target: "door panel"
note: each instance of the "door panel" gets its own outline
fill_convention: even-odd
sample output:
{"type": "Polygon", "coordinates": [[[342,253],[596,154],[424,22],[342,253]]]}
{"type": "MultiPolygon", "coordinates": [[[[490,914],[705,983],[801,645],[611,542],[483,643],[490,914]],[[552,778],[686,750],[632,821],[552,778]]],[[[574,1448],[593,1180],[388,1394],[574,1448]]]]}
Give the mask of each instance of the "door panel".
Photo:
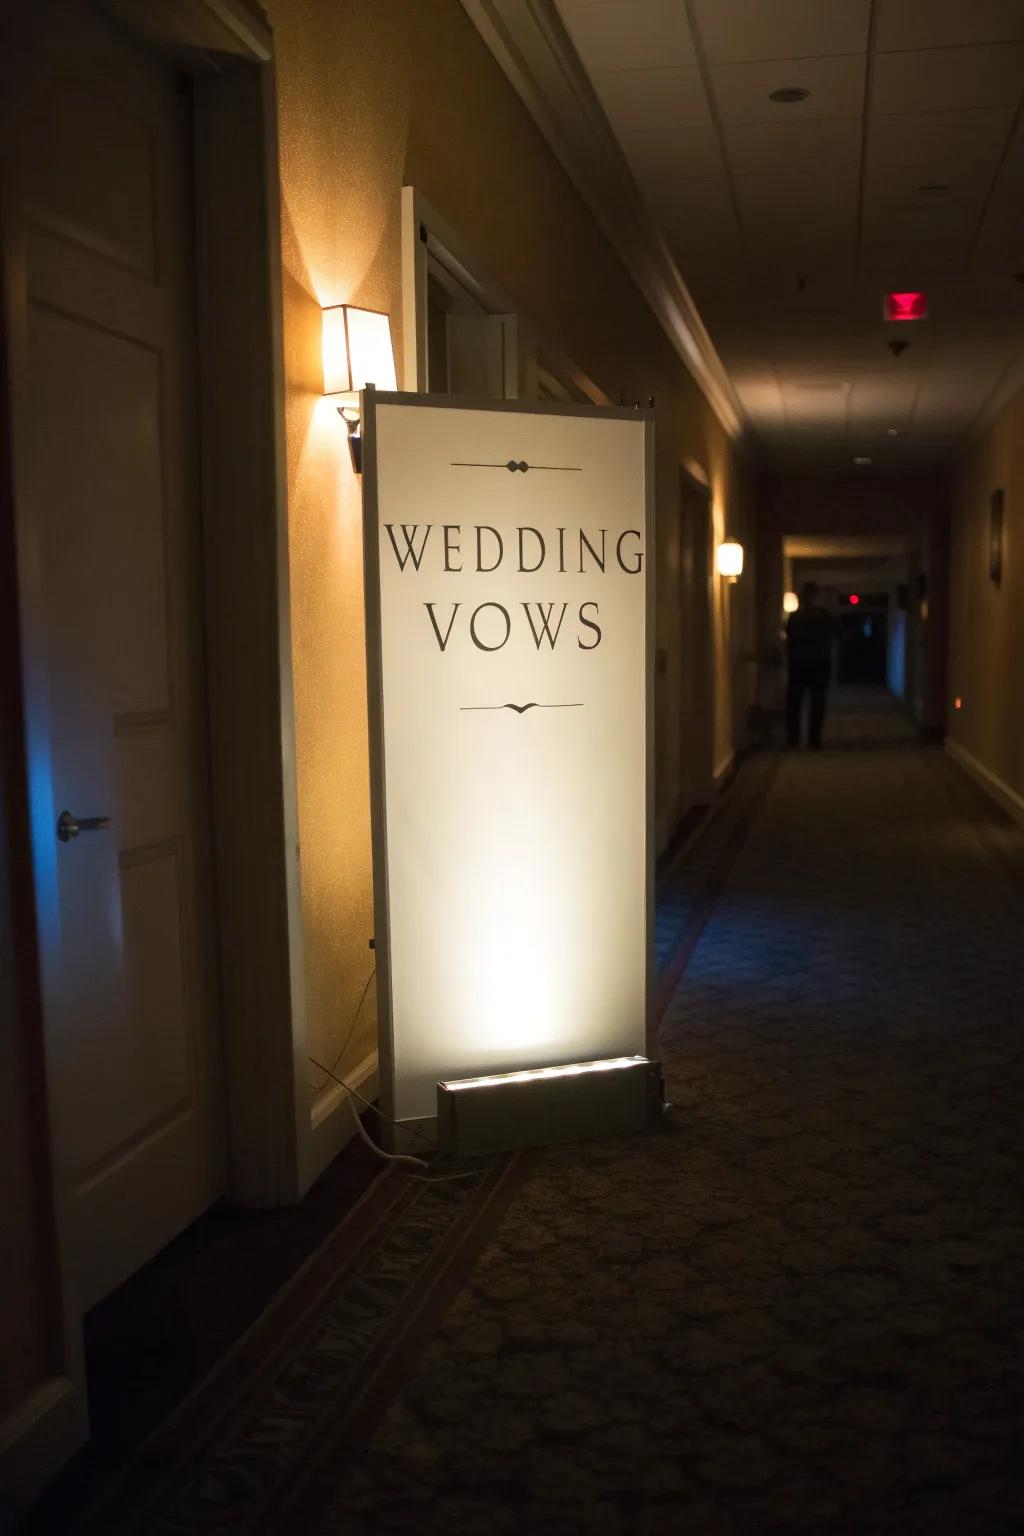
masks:
{"type": "Polygon", "coordinates": [[[171,68],[124,39],[84,5],[57,7],[46,35],[54,40],[35,80],[26,177],[31,224],[27,234],[29,406],[23,432],[24,468],[45,609],[54,813],[111,817],[110,827],[84,833],[57,848],[59,925],[47,1023],[61,1176],[70,1192],[71,1241],[80,1301],[86,1307],[127,1276],[215,1199],[223,1185],[223,1116],[206,812],[200,544],[196,459],[190,104],[171,68]]]}

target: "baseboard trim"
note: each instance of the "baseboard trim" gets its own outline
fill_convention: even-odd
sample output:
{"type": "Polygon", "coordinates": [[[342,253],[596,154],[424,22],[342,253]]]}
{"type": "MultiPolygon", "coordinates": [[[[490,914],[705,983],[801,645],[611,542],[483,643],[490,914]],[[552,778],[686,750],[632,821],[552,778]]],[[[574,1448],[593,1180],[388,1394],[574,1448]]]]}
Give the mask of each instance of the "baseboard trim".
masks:
{"type": "Polygon", "coordinates": [[[348,1088],[371,1103],[378,1097],[378,1053],[372,1050],[344,1079],[345,1086],[335,1082],[319,1096],[311,1110],[310,1184],[318,1177],[356,1133],[348,1088]]]}
{"type": "Polygon", "coordinates": [[[1024,798],[1014,790],[957,742],[947,738],[946,751],[992,799],[1020,825],[1024,828],[1024,798]]]}
{"type": "Polygon", "coordinates": [[[62,1469],[88,1437],[88,1426],[84,1390],[68,1376],[57,1376],[45,1382],[0,1424],[0,1530],[6,1531],[62,1469]]]}

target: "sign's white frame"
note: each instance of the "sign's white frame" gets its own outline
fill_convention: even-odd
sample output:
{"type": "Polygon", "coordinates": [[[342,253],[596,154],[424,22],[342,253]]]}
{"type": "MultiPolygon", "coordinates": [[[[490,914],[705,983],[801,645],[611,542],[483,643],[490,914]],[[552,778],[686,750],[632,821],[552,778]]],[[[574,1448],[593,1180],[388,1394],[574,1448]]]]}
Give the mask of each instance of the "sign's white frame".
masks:
{"type": "MultiPolygon", "coordinates": [[[[654,783],[655,765],[654,674],[655,620],[655,477],[653,412],[645,409],[595,407],[573,403],[500,400],[406,392],[377,392],[370,385],[362,394],[364,584],[374,897],[375,949],[378,1010],[378,1071],[381,1108],[387,1122],[395,1122],[395,1071],[391,971],[380,578],[380,540],[378,490],[376,412],[378,406],[417,407],[434,410],[452,409],[642,422],[644,426],[644,544],[645,788],[646,952],[644,1026],[647,1055],[653,1051],[654,918],[654,783]]],[[[430,1135],[435,1131],[435,1117],[401,1121],[401,1126],[430,1135]]],[[[402,1136],[403,1150],[415,1145],[402,1136]]],[[[393,1134],[389,1144],[399,1145],[393,1134]]]]}

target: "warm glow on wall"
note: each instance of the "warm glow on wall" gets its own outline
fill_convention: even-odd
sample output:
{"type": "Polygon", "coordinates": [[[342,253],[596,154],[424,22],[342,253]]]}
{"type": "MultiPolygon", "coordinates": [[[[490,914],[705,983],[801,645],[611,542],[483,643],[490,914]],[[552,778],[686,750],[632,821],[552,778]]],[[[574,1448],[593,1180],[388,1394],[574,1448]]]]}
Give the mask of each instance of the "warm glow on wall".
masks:
{"type": "Polygon", "coordinates": [[[788,591],[783,595],[783,613],[790,614],[798,610],[799,606],[799,598],[796,592],[788,591]]]}
{"type": "Polygon", "coordinates": [[[726,539],[717,547],[716,558],[717,568],[720,575],[730,580],[736,580],[742,575],[744,564],[744,548],[736,539],[726,539]]]}

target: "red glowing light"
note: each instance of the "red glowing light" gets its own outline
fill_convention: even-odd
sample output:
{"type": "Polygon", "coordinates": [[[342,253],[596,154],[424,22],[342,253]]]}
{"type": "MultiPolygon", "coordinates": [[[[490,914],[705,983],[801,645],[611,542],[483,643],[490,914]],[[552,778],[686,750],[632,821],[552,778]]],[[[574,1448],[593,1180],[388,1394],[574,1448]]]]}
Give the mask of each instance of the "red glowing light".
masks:
{"type": "Polygon", "coordinates": [[[888,322],[901,322],[922,320],[928,317],[928,304],[927,295],[922,292],[891,292],[884,295],[883,319],[888,322]]]}
{"type": "Polygon", "coordinates": [[[959,712],[962,708],[962,698],[959,696],[957,696],[954,701],[954,708],[959,712]]]}
{"type": "Polygon", "coordinates": [[[859,595],[855,594],[851,594],[849,597],[849,602],[851,606],[855,606],[859,605],[861,600],[859,595]]]}

